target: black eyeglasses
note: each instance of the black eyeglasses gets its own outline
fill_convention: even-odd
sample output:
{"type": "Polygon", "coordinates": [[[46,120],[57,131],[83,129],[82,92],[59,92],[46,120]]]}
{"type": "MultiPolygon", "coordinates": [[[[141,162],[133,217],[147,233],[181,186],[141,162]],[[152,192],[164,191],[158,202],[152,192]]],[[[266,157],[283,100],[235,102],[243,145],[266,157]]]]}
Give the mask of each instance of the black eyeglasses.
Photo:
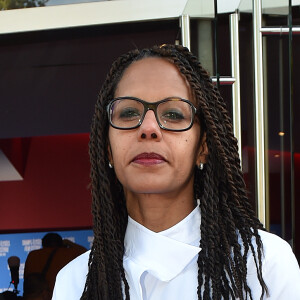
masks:
{"type": "Polygon", "coordinates": [[[196,110],[194,106],[190,101],[177,97],[170,97],[153,103],[145,101],[135,97],[131,97],[119,97],[112,100],[107,107],[108,116],[111,126],[117,129],[126,130],[137,128],[141,125],[148,110],[152,110],[154,112],[158,125],[163,129],[171,131],[184,131],[189,129],[192,127],[196,110]]]}

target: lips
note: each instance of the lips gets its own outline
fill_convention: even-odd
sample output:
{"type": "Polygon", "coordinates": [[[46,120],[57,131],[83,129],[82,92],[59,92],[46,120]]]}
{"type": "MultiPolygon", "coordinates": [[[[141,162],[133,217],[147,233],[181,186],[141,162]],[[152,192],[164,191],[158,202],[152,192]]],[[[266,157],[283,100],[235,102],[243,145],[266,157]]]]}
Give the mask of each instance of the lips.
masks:
{"type": "Polygon", "coordinates": [[[162,156],[156,153],[142,153],[138,155],[131,161],[133,162],[142,165],[148,166],[160,164],[166,162],[166,159],[162,156]]]}

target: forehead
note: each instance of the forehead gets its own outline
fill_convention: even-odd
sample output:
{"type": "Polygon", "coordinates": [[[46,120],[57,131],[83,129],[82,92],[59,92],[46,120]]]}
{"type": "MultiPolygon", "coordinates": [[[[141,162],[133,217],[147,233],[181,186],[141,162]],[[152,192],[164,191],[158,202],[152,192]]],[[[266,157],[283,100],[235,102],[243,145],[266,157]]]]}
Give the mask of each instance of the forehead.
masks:
{"type": "Polygon", "coordinates": [[[125,71],[118,85],[115,93],[115,97],[126,96],[133,96],[141,98],[145,100],[152,100],[154,101],[168,97],[175,96],[191,100],[191,94],[188,82],[175,65],[166,59],[154,57],[149,57],[132,63],[125,71]]]}

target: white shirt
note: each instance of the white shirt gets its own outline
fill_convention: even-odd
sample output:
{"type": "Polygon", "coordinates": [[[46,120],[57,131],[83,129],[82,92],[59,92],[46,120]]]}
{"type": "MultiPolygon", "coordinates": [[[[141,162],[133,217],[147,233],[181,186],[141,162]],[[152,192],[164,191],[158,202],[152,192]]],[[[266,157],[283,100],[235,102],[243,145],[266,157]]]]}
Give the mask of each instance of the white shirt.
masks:
{"type": "MultiPolygon", "coordinates": [[[[200,229],[201,218],[198,206],[183,220],[171,228],[159,233],[152,232],[129,217],[125,238],[125,253],[123,263],[130,289],[130,300],[137,300],[197,300],[198,272],[197,258],[199,253],[200,229]]],[[[300,300],[300,272],[298,264],[289,244],[275,235],[263,231],[259,231],[263,243],[264,253],[262,260],[262,270],[264,280],[268,287],[270,298],[265,297],[262,299],[281,300],[300,300]]],[[[71,262],[58,273],[52,300],[79,300],[83,291],[88,270],[89,250],[71,262]]],[[[261,293],[261,287],[257,278],[256,267],[251,253],[249,253],[247,263],[247,280],[252,292],[253,299],[260,299],[261,293]]]]}

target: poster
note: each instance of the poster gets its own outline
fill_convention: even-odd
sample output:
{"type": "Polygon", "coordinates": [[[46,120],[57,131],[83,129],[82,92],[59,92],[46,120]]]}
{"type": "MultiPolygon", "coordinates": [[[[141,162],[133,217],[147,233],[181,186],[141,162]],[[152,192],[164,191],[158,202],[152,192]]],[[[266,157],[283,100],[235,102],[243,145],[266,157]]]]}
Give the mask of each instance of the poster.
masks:
{"type": "MultiPolygon", "coordinates": [[[[33,232],[31,233],[20,233],[4,234],[0,234],[0,293],[8,290],[12,291],[14,287],[10,284],[11,280],[11,276],[9,267],[7,262],[8,258],[12,256],[16,256],[20,258],[20,262],[19,275],[20,281],[18,285],[19,296],[23,296],[23,278],[25,262],[28,254],[30,251],[35,250],[42,248],[42,238],[49,232],[33,232]]],[[[93,240],[93,234],[92,230],[77,230],[73,231],[54,231],[61,235],[63,239],[67,239],[82,246],[83,246],[89,250],[91,247],[93,240]]]]}

